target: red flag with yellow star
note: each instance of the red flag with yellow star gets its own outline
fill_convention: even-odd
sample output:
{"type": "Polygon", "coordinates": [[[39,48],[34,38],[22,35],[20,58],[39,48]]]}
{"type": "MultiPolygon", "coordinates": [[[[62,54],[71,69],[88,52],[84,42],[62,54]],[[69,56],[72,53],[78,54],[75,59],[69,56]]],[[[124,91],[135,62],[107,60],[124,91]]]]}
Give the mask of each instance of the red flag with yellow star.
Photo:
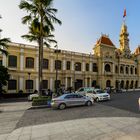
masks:
{"type": "Polygon", "coordinates": [[[124,9],[123,19],[124,18],[126,17],[126,9],[124,9]]]}

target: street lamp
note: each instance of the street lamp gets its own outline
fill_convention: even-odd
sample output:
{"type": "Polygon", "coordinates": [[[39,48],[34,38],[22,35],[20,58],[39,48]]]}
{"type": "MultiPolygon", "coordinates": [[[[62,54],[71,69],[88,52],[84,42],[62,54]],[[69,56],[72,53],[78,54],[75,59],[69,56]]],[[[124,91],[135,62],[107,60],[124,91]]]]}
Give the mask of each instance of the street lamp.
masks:
{"type": "Polygon", "coordinates": [[[58,54],[61,53],[61,50],[57,48],[59,47],[57,46],[56,50],[53,52],[56,53],[56,62],[55,66],[56,70],[56,79],[55,88],[57,94],[58,86],[58,54]]]}
{"type": "Polygon", "coordinates": [[[29,78],[28,76],[29,81],[28,79],[29,83],[27,84],[29,84],[28,89],[30,94],[30,77],[31,73],[29,71],[28,74],[29,78]]]}
{"type": "Polygon", "coordinates": [[[74,83],[73,81],[74,87],[74,93],[76,89],[76,85],[75,72],[76,68],[78,65],[76,62],[74,65],[74,83]]]}

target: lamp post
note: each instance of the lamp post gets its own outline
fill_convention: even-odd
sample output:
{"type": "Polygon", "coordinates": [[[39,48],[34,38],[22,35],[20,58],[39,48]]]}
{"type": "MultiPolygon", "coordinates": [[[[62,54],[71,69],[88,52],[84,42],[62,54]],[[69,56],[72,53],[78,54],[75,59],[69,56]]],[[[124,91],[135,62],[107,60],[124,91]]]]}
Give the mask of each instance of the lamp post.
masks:
{"type": "Polygon", "coordinates": [[[31,74],[29,71],[28,73],[28,77],[29,75],[28,80],[29,78],[29,84],[28,82],[29,86],[29,88],[28,86],[29,90],[28,88],[30,94],[30,76],[31,74]]]}
{"type": "Polygon", "coordinates": [[[74,67],[74,84],[73,82],[74,86],[74,93],[76,89],[76,83],[75,72],[77,66],[78,66],[75,62],[74,67]]]}
{"type": "Polygon", "coordinates": [[[62,50],[58,49],[58,45],[55,51],[54,51],[56,54],[56,61],[55,65],[56,73],[56,79],[55,88],[57,94],[58,86],[58,53],[61,53],[61,51],[62,50]]]}

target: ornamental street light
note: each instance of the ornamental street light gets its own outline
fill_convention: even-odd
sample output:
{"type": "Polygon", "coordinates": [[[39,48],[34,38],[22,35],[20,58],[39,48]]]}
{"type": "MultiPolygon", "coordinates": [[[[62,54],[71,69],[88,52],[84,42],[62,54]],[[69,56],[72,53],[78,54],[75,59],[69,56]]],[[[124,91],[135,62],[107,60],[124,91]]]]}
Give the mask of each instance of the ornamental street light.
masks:
{"type": "Polygon", "coordinates": [[[56,73],[56,79],[55,82],[56,80],[55,84],[55,89],[57,94],[58,90],[58,54],[61,53],[61,50],[57,48],[59,47],[57,46],[56,50],[53,52],[56,53],[56,61],[55,65],[56,73]]]}
{"type": "Polygon", "coordinates": [[[31,86],[30,83],[31,85],[30,81],[30,77],[31,73],[29,71],[28,74],[28,82],[29,80],[28,85],[29,94],[30,92],[31,86]]]}
{"type": "Polygon", "coordinates": [[[78,65],[76,62],[74,65],[74,83],[73,81],[74,87],[74,93],[76,89],[76,79],[75,76],[76,78],[75,73],[76,68],[78,65]]]}

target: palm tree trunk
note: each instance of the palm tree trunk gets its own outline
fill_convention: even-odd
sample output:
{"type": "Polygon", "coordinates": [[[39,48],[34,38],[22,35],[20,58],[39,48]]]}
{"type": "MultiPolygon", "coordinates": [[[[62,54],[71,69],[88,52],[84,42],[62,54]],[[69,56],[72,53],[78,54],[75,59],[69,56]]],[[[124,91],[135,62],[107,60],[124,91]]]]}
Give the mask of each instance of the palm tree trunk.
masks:
{"type": "Polygon", "coordinates": [[[39,70],[38,74],[39,86],[39,95],[42,95],[42,84],[43,74],[42,69],[43,71],[43,37],[41,37],[39,41],[39,69],[37,70],[39,70]]]}
{"type": "MultiPolygon", "coordinates": [[[[40,13],[40,21],[41,19],[40,24],[40,43],[39,47],[40,51],[39,50],[40,55],[39,53],[40,58],[39,56],[40,61],[39,64],[40,62],[39,69],[39,81],[40,79],[39,84],[39,94],[42,95],[42,84],[43,74],[42,69],[43,71],[43,14],[41,10],[39,11],[40,13]]],[[[40,9],[42,9],[42,3],[40,3],[39,7],[40,5],[40,9]]]]}

